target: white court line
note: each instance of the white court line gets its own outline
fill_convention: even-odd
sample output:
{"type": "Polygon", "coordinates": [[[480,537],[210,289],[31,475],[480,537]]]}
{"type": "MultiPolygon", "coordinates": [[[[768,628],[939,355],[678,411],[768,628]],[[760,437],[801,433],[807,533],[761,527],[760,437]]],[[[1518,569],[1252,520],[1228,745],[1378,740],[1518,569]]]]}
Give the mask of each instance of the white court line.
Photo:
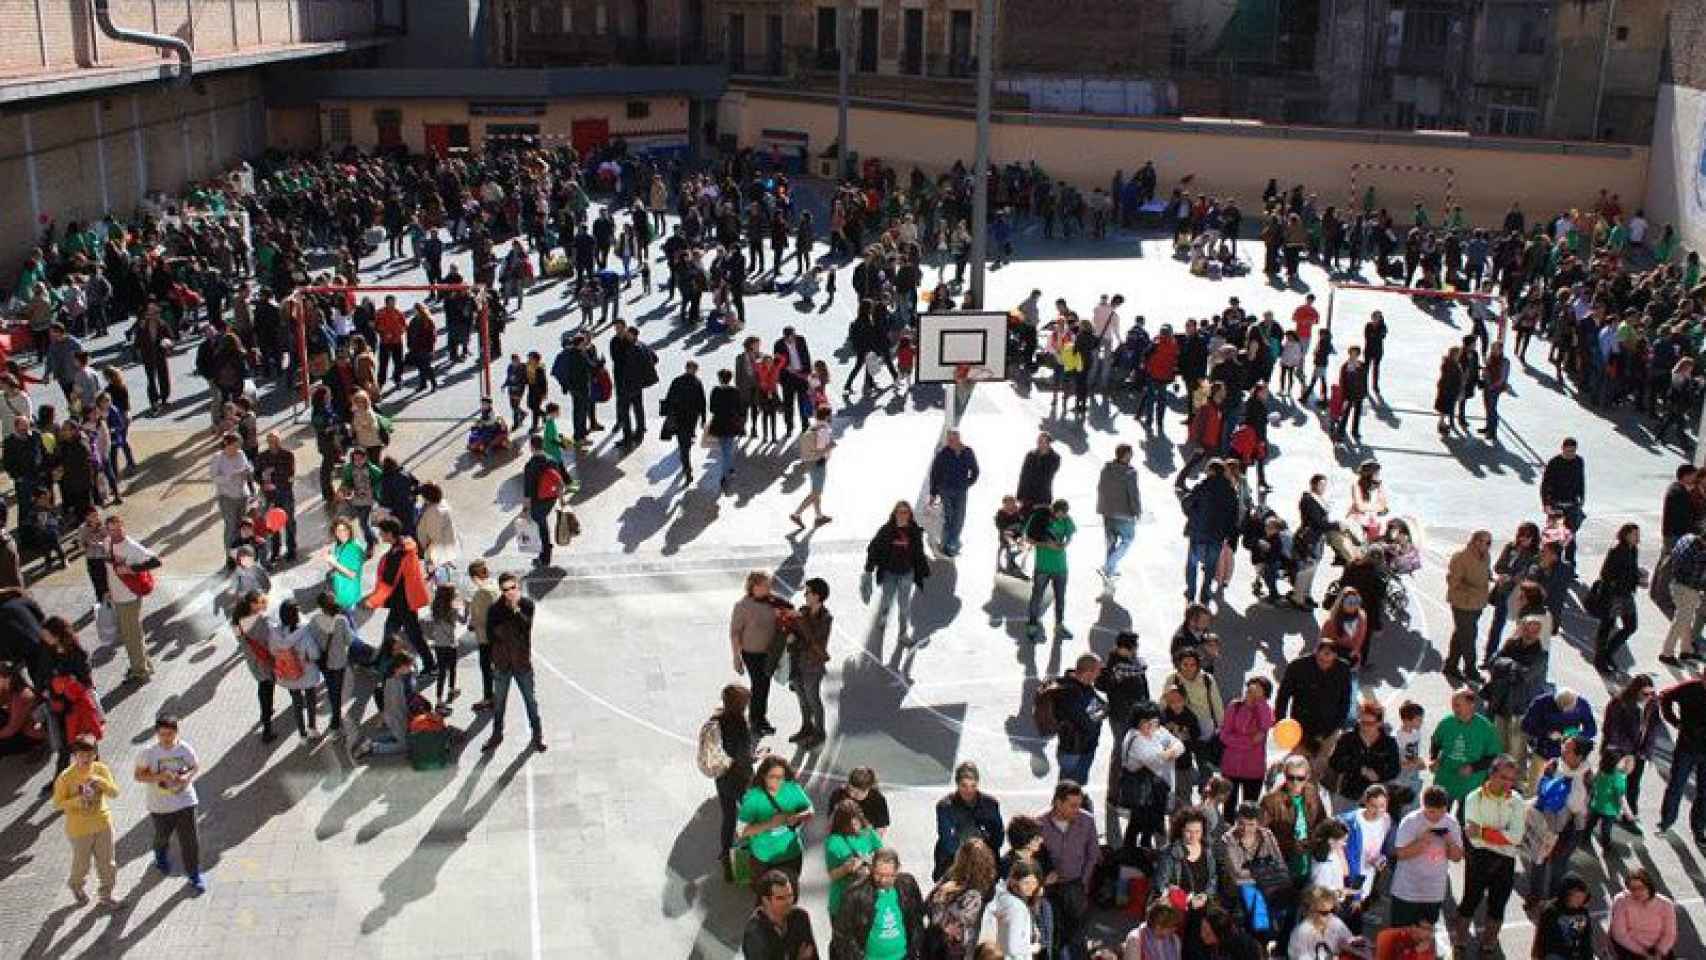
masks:
{"type": "Polygon", "coordinates": [[[536,811],[533,768],[531,763],[524,767],[526,794],[527,829],[531,953],[532,960],[542,960],[542,949],[538,862],[536,836],[536,811]]]}

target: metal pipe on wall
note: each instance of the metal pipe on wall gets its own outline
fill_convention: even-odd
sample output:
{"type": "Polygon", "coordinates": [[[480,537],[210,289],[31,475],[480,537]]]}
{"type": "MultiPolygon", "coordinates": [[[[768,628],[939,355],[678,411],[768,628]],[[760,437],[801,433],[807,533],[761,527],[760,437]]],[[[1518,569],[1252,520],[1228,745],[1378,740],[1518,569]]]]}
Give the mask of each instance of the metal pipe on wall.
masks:
{"type": "Polygon", "coordinates": [[[180,60],[181,69],[174,79],[178,84],[186,83],[191,79],[193,68],[193,51],[188,43],[176,37],[118,27],[111,18],[110,0],[92,0],[96,21],[102,33],[111,38],[119,41],[153,47],[174,52],[180,60]]]}
{"type": "Polygon", "coordinates": [[[984,304],[988,225],[988,174],[990,162],[991,115],[993,75],[993,43],[996,9],[994,0],[981,0],[978,42],[979,73],[977,84],[976,143],[973,175],[974,179],[971,258],[972,273],[968,302],[961,305],[967,309],[982,309],[984,304]]]}

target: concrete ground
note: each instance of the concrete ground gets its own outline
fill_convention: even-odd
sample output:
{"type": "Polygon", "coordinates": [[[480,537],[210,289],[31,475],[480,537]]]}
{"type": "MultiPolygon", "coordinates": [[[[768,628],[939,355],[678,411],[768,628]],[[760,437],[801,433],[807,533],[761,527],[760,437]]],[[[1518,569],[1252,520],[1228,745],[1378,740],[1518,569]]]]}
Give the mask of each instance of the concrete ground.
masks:
{"type": "MultiPolygon", "coordinates": [[[[584,536],[526,585],[541,607],[535,657],[550,753],[528,757],[517,736],[491,757],[465,748],[450,769],[417,773],[395,759],[358,763],[336,741],[259,743],[253,687],[220,612],[222,577],[206,464],[212,449],[202,395],[182,356],[174,409],[135,426],[141,468],[120,508],[131,529],[167,559],[144,620],[160,674],[146,686],[122,685],[123,652],[103,647],[93,655],[110,725],[102,753],[126,783],[115,807],[123,905],[113,912],[74,908],[63,884],[70,854],[56,813],[37,795],[48,769],[14,760],[0,766],[0,956],[218,956],[252,952],[281,957],[733,957],[751,900],[722,882],[716,866],[717,803],[693,764],[695,733],[730,675],[725,623],[748,569],[773,570],[790,587],[816,575],[831,583],[837,621],[826,693],[831,739],[808,755],[775,738],[768,745],[805,768],[819,804],[853,765],[876,768],[896,819],[888,838],[909,869],[928,877],[934,803],[960,760],[975,760],[1006,814],[1042,810],[1055,777],[1052,746],[1035,736],[1029,703],[1036,686],[1085,651],[1106,652],[1118,630],[1138,630],[1157,685],[1182,605],[1181,514],[1168,482],[1182,461],[1177,410],[1166,441],[1145,438],[1124,399],[1080,419],[1053,416],[1045,383],[978,385],[960,425],[983,465],[959,559],[938,558],[912,613],[920,648],[878,632],[857,588],[865,544],[895,501],[920,499],[943,420],[940,388],[889,391],[841,405],[825,503],[834,523],[795,537],[786,515],[806,492],[791,444],[747,444],[732,492],[719,496],[710,464],[692,486],[680,483],[674,445],[655,439],[624,455],[608,430],[578,467],[584,536]],[[992,513],[1039,428],[1052,432],[1064,457],[1055,492],[1072,502],[1079,524],[1066,607],[1073,640],[1021,644],[1026,585],[994,574],[992,513]],[[158,712],[171,709],[203,759],[201,832],[211,889],[201,897],[151,871],[141,791],[128,774],[158,712]],[[1104,551],[1094,501],[1097,471],[1120,441],[1138,445],[1145,516],[1116,592],[1105,597],[1092,570],[1104,551]]],[[[1521,519],[1538,519],[1538,472],[1566,434],[1578,437],[1588,462],[1589,501],[1580,557],[1589,580],[1618,524],[1634,519],[1647,529],[1643,565],[1653,564],[1660,496],[1680,453],[1655,445],[1645,424],[1580,408],[1541,368],[1518,368],[1498,444],[1437,438],[1431,407],[1437,359],[1465,324],[1461,312],[1436,319],[1394,295],[1340,295],[1333,324],[1342,345],[1357,342],[1368,311],[1383,308],[1392,328],[1384,377],[1386,403],[1369,410],[1361,450],[1333,449],[1312,410],[1282,401],[1269,473],[1276,509],[1295,521],[1295,502],[1309,474],[1328,473],[1336,511],[1347,505],[1349,469],[1370,455],[1383,462],[1394,512],[1418,520],[1427,564],[1410,579],[1414,627],[1382,636],[1362,683],[1389,706],[1414,697],[1436,718],[1446,710],[1444,562],[1475,528],[1490,527],[1501,544],[1521,519]]],[[[1224,307],[1228,297],[1287,318],[1304,293],[1249,277],[1215,282],[1190,277],[1165,241],[1047,244],[1023,230],[1018,262],[990,274],[990,304],[1015,304],[1034,286],[1087,312],[1100,292],[1118,293],[1154,327],[1224,307]]],[[[385,406],[401,418],[391,448],[421,478],[445,481],[466,549],[504,569],[526,569],[509,529],[519,509],[519,459],[479,465],[462,453],[467,418],[477,407],[477,378],[461,368],[433,396],[389,392],[385,406]]],[[[1682,956],[1698,955],[1703,856],[1680,836],[1653,835],[1664,764],[1648,775],[1641,809],[1647,839],[1580,853],[1575,866],[1595,881],[1646,864],[1684,906],[1682,956]]],[[[1223,688],[1252,671],[1269,675],[1316,636],[1310,618],[1256,602],[1244,556],[1214,628],[1224,637],[1223,688]]],[[[625,308],[661,355],[664,384],[692,357],[706,374],[733,361],[733,344],[676,326],[661,296],[633,292],[625,308]]],[[[787,298],[752,297],[748,328],[769,342],[790,323],[825,357],[840,344],[853,307],[847,270],[835,305],[800,308],[787,298]]],[[[504,345],[552,354],[570,318],[554,282],[534,289],[504,345]]],[[[1577,687],[1599,711],[1608,688],[1582,657],[1592,624],[1573,603],[1552,659],[1553,680],[1577,687]]],[[[283,405],[268,417],[298,450],[304,553],[323,541],[325,520],[314,486],[312,439],[283,405]]],[[[34,587],[46,610],[76,617],[93,645],[89,585],[76,562],[34,587]]],[[[824,949],[828,940],[820,817],[812,830],[803,893],[824,949]]],[[[1632,653],[1666,682],[1673,673],[1654,663],[1663,618],[1643,600],[1632,653]]],[[[275,595],[314,590],[325,567],[307,559],[275,577],[275,595]]],[[[1502,939],[1511,954],[1530,943],[1531,929],[1514,903],[1502,939]]],[[[779,690],[771,712],[784,737],[798,727],[794,700],[779,690]]],[[[451,720],[477,745],[487,720],[468,711],[466,693],[451,720]]],[[[369,260],[369,281],[419,279],[418,271],[369,260]]],[[[1327,277],[1310,268],[1306,288],[1326,300],[1327,277]]],[[[461,669],[465,687],[478,682],[471,656],[461,669]]]]}

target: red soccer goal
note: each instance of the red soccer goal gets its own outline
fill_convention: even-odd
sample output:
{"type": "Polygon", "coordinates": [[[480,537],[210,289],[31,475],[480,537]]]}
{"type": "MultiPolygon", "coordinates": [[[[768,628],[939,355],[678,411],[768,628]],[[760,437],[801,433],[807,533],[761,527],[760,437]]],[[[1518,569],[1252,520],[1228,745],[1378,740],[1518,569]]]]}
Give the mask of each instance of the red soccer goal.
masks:
{"type": "MultiPolygon", "coordinates": [[[[1404,287],[1345,282],[1336,282],[1330,285],[1325,319],[1326,329],[1332,329],[1337,297],[1340,290],[1349,292],[1396,295],[1413,298],[1422,298],[1450,302],[1459,302],[1469,305],[1481,304],[1492,315],[1492,308],[1502,301],[1498,295],[1484,292],[1472,292],[1449,289],[1439,290],[1424,288],[1404,287]]],[[[1506,333],[1506,318],[1501,310],[1497,316],[1498,338],[1503,339],[1506,333]]]]}

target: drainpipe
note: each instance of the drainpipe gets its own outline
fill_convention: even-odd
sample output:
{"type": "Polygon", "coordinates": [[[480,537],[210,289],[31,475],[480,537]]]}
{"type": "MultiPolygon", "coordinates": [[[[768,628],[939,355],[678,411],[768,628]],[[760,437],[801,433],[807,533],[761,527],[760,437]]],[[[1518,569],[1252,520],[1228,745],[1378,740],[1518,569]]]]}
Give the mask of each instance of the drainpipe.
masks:
{"type": "Polygon", "coordinates": [[[103,34],[117,41],[138,44],[175,52],[180,59],[181,68],[174,81],[182,85],[190,80],[193,66],[193,52],[188,43],[176,37],[121,28],[113,23],[110,10],[110,0],[92,0],[97,23],[103,34]]]}
{"type": "Polygon", "coordinates": [[[1601,138],[1599,125],[1604,97],[1611,42],[1616,14],[1617,0],[1610,0],[1607,11],[1605,26],[1602,36],[1602,45],[1594,103],[1593,116],[1593,125],[1589,132],[1589,139],[1597,141],[1601,138]]]}

